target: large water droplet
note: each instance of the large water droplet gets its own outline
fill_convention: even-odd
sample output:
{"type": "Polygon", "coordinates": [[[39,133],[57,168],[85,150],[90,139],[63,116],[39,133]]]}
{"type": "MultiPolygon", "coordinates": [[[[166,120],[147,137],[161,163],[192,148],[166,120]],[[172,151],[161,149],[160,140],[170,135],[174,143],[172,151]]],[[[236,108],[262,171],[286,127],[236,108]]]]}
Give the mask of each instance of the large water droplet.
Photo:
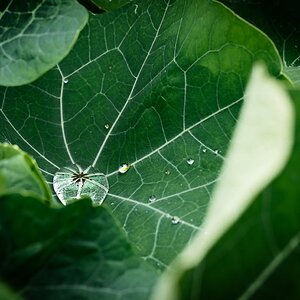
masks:
{"type": "Polygon", "coordinates": [[[190,157],[187,161],[187,164],[192,165],[194,164],[194,160],[191,158],[190,157]]]}
{"type": "Polygon", "coordinates": [[[181,221],[180,220],[177,216],[173,216],[171,219],[172,224],[176,225],[177,224],[181,221]]]}
{"type": "Polygon", "coordinates": [[[170,170],[166,170],[165,173],[165,175],[170,175],[170,170]]]}
{"type": "Polygon", "coordinates": [[[64,79],[63,81],[66,85],[68,83],[68,79],[64,79]]]}
{"type": "Polygon", "coordinates": [[[102,204],[108,192],[109,188],[108,182],[105,175],[94,168],[90,168],[83,170],[79,165],[73,165],[69,167],[62,167],[59,171],[55,173],[53,181],[53,187],[56,194],[60,201],[65,205],[66,205],[74,199],[78,199],[84,196],[90,197],[92,201],[94,206],[98,206],[102,204]]]}
{"type": "Polygon", "coordinates": [[[151,195],[148,200],[150,201],[148,202],[154,203],[152,202],[156,201],[156,199],[157,199],[155,195],[151,195]]]}
{"type": "Polygon", "coordinates": [[[127,163],[123,163],[119,168],[118,171],[119,169],[119,173],[123,174],[127,172],[129,170],[130,166],[131,165],[127,163]]]}

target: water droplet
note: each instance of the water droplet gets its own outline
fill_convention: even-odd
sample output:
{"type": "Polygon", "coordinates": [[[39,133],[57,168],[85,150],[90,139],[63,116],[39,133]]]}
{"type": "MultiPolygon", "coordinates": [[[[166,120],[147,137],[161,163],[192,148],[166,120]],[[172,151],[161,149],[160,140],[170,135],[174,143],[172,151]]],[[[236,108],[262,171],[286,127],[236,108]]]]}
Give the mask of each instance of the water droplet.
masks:
{"type": "Polygon", "coordinates": [[[171,219],[172,224],[176,225],[177,224],[181,221],[180,220],[177,216],[173,216],[171,219]]]}
{"type": "Polygon", "coordinates": [[[187,160],[187,164],[192,165],[194,164],[194,160],[190,158],[187,160]]]}
{"type": "Polygon", "coordinates": [[[108,67],[109,70],[112,70],[112,66],[110,64],[108,67]]]}
{"type": "Polygon", "coordinates": [[[105,129],[109,129],[110,127],[110,125],[108,124],[106,124],[104,125],[105,129]]]}
{"type": "Polygon", "coordinates": [[[68,79],[64,79],[63,81],[65,84],[68,83],[69,80],[68,79]]]}
{"type": "Polygon", "coordinates": [[[154,203],[152,202],[156,201],[156,199],[157,199],[155,195],[151,195],[148,200],[150,201],[148,202],[154,203]]]}
{"type": "Polygon", "coordinates": [[[119,169],[119,173],[123,174],[127,172],[129,170],[130,166],[131,165],[127,163],[123,163],[119,168],[118,171],[119,169]]]}
{"type": "Polygon", "coordinates": [[[165,175],[170,175],[170,171],[168,170],[166,170],[165,173],[165,175]]]}
{"type": "Polygon", "coordinates": [[[79,199],[84,196],[90,197],[92,201],[94,206],[98,206],[102,204],[108,192],[109,188],[108,182],[105,175],[97,170],[91,167],[84,170],[80,166],[76,165],[71,165],[73,166],[61,168],[58,172],[55,173],[53,181],[53,187],[56,194],[60,201],[65,205],[75,199],[79,199]]]}
{"type": "Polygon", "coordinates": [[[220,151],[218,150],[216,150],[214,151],[216,155],[218,155],[220,151]]]}
{"type": "Polygon", "coordinates": [[[204,153],[208,150],[205,148],[201,151],[204,153]]]}

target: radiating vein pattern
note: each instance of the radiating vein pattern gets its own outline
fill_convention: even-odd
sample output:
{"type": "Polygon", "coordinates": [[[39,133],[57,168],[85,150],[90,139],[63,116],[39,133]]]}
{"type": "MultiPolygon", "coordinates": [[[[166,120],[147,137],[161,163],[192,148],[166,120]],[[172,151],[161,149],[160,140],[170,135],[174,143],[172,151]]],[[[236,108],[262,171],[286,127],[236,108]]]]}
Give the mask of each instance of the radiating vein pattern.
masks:
{"type": "Polygon", "coordinates": [[[107,176],[110,188],[108,195],[104,202],[119,221],[131,242],[145,259],[162,268],[168,265],[201,226],[215,183],[218,179],[243,98],[244,88],[253,62],[258,59],[266,61],[272,72],[276,73],[277,54],[270,51],[271,45],[268,40],[257,33],[253,34],[254,29],[240,20],[220,5],[207,0],[177,1],[149,0],[126,6],[118,11],[97,16],[90,16],[90,20],[71,53],[59,66],[31,85],[13,89],[1,90],[2,102],[0,118],[5,127],[4,138],[18,144],[36,158],[48,181],[57,170],[55,166],[62,167],[75,163],[85,168],[93,165],[107,176]],[[125,162],[131,166],[125,174],[119,174],[118,169],[125,162]],[[251,42],[249,36],[259,36],[259,43],[251,42]],[[242,31],[244,35],[235,35],[237,28],[242,31]]]}

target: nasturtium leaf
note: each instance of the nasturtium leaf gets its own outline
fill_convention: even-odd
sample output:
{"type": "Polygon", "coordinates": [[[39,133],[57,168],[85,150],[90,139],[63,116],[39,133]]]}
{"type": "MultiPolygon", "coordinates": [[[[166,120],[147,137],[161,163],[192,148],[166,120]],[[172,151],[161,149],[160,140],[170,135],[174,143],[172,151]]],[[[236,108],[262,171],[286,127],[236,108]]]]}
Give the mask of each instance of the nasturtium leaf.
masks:
{"type": "Polygon", "coordinates": [[[1,249],[0,274],[2,278],[21,292],[25,299],[146,299],[157,276],[155,269],[136,256],[121,230],[113,218],[103,207],[93,208],[89,200],[78,201],[62,209],[49,208],[36,199],[15,194],[0,197],[0,235],[1,249]]]}
{"type": "Polygon", "coordinates": [[[132,0],[91,0],[94,4],[108,11],[111,11],[121,7],[127,4],[128,3],[134,1],[132,0]]]}
{"type": "Polygon", "coordinates": [[[28,154],[24,152],[16,146],[4,143],[5,144],[0,144],[0,195],[11,193],[29,193],[41,198],[44,201],[50,203],[52,198],[51,192],[42,175],[36,163],[28,154]]]}
{"type": "Polygon", "coordinates": [[[73,46],[80,32],[88,20],[88,12],[76,0],[32,0],[28,1],[12,0],[2,0],[0,6],[0,85],[9,86],[16,86],[29,83],[35,80],[54,66],[66,56],[73,46]]]}
{"type": "Polygon", "coordinates": [[[109,185],[109,191],[104,203],[122,225],[130,241],[145,259],[160,268],[167,266],[201,227],[214,185],[218,178],[243,99],[245,86],[254,61],[264,60],[272,74],[279,75],[281,68],[280,58],[270,39],[239,18],[221,4],[205,0],[183,1],[137,1],[138,10],[133,3],[113,12],[90,17],[89,22],[69,56],[35,83],[27,86],[0,90],[1,100],[0,120],[3,138],[19,145],[34,156],[49,183],[60,168],[76,164],[84,168],[93,167],[106,175],[109,185]],[[128,170],[122,174],[118,168],[128,164],[128,170]],[[156,201],[148,201],[153,194],[156,201]]]}
{"type": "Polygon", "coordinates": [[[288,2],[284,1],[273,1],[273,2],[261,0],[257,1],[244,1],[235,2],[228,0],[222,0],[223,3],[231,8],[240,16],[241,16],[256,26],[268,35],[276,45],[283,61],[283,72],[291,81],[296,87],[300,87],[300,32],[299,17],[297,13],[298,2],[293,0],[288,2]]]}
{"type": "MultiPolygon", "coordinates": [[[[215,190],[203,229],[205,234],[201,232],[179,257],[170,272],[163,277],[152,299],[227,299],[227,295],[233,299],[281,299],[288,289],[290,299],[299,299],[300,291],[294,280],[300,276],[299,267],[291,268],[290,273],[280,275],[281,280],[266,287],[265,282],[287,258],[292,252],[297,251],[300,240],[300,228],[299,215],[300,211],[299,198],[300,189],[295,184],[299,179],[298,168],[299,164],[299,141],[293,146],[294,138],[294,111],[288,92],[280,82],[269,76],[256,66],[247,89],[246,103],[243,109],[228,152],[227,160],[215,190]],[[255,294],[262,287],[264,291],[258,298],[255,294]],[[266,185],[270,185],[265,191],[266,185]]],[[[299,128],[300,111],[297,110],[296,128],[299,128]]],[[[299,139],[299,131],[295,135],[299,139]]],[[[299,102],[296,107],[300,108],[299,102]]]]}

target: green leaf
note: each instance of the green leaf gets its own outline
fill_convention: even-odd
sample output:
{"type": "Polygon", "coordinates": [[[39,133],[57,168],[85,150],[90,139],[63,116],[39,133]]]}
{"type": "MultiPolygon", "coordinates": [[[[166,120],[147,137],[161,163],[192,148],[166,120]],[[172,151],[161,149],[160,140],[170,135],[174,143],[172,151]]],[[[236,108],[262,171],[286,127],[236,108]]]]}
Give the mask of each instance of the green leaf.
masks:
{"type": "Polygon", "coordinates": [[[0,189],[0,195],[11,193],[29,193],[43,199],[43,201],[50,202],[52,198],[51,192],[42,175],[35,161],[31,157],[16,146],[14,146],[7,144],[0,144],[0,176],[1,180],[0,189]]]}
{"type": "Polygon", "coordinates": [[[271,2],[262,0],[256,1],[242,1],[236,2],[228,0],[222,0],[222,2],[228,6],[241,16],[265,32],[272,40],[275,44],[282,58],[284,66],[283,71],[284,73],[296,87],[300,87],[300,33],[299,18],[297,11],[298,4],[296,0],[284,1],[285,2],[275,1],[271,2]]]}
{"type": "MultiPolygon", "coordinates": [[[[248,299],[264,284],[266,280],[276,269],[298,246],[300,239],[300,226],[299,217],[300,207],[298,203],[299,188],[291,187],[300,179],[297,171],[299,160],[299,145],[295,145],[293,150],[296,154],[297,160],[292,156],[286,169],[281,173],[287,161],[293,145],[294,118],[292,105],[288,94],[281,84],[265,74],[257,67],[254,71],[247,90],[247,101],[244,107],[228,153],[228,159],[222,172],[220,181],[216,188],[203,230],[177,260],[173,270],[164,276],[155,293],[154,299],[224,299],[224,295],[229,295],[233,299],[248,299]],[[276,179],[267,190],[261,191],[279,174],[283,181],[276,179]],[[218,281],[218,290],[215,286],[218,281]]],[[[291,290],[284,286],[286,282],[299,276],[299,271],[297,276],[289,275],[283,282],[270,284],[266,290],[267,294],[258,297],[255,295],[254,299],[271,299],[275,295],[279,297],[276,288],[284,294],[289,290],[289,298],[291,290]]],[[[296,300],[299,296],[290,298],[296,300]]]]}
{"type": "Polygon", "coordinates": [[[103,207],[93,208],[87,200],[79,201],[63,209],[55,209],[47,207],[32,197],[24,197],[18,194],[12,194],[0,197],[0,242],[2,246],[0,250],[1,257],[0,268],[0,276],[14,286],[22,289],[22,294],[27,299],[145,299],[157,276],[156,272],[141,259],[136,256],[114,219],[103,207]]]}
{"type": "Polygon", "coordinates": [[[54,66],[64,58],[69,52],[73,46],[80,32],[85,25],[88,19],[87,11],[76,0],[34,0],[28,1],[8,0],[4,0],[0,5],[0,85],[11,86],[16,86],[29,83],[35,80],[54,66]]]}
{"type": "Polygon", "coordinates": [[[92,166],[100,173],[105,173],[109,183],[109,191],[104,203],[122,225],[130,241],[145,259],[161,269],[169,264],[201,226],[214,185],[218,178],[243,99],[245,86],[254,60],[264,60],[273,74],[279,75],[281,67],[280,59],[271,41],[254,28],[238,18],[221,4],[205,0],[183,1],[140,1],[137,11],[135,5],[128,5],[115,12],[90,17],[89,22],[71,53],[62,63],[39,80],[28,86],[0,90],[1,99],[0,122],[4,138],[19,145],[34,156],[49,183],[60,168],[76,163],[84,169],[92,166]],[[121,175],[117,169],[124,163],[130,163],[130,169],[121,175]]]}
{"type": "Polygon", "coordinates": [[[22,300],[22,298],[14,293],[8,286],[0,281],[0,299],[3,300],[22,300]]]}
{"type": "Polygon", "coordinates": [[[119,8],[133,1],[134,0],[90,0],[99,7],[100,7],[108,11],[111,11],[119,8]]]}

